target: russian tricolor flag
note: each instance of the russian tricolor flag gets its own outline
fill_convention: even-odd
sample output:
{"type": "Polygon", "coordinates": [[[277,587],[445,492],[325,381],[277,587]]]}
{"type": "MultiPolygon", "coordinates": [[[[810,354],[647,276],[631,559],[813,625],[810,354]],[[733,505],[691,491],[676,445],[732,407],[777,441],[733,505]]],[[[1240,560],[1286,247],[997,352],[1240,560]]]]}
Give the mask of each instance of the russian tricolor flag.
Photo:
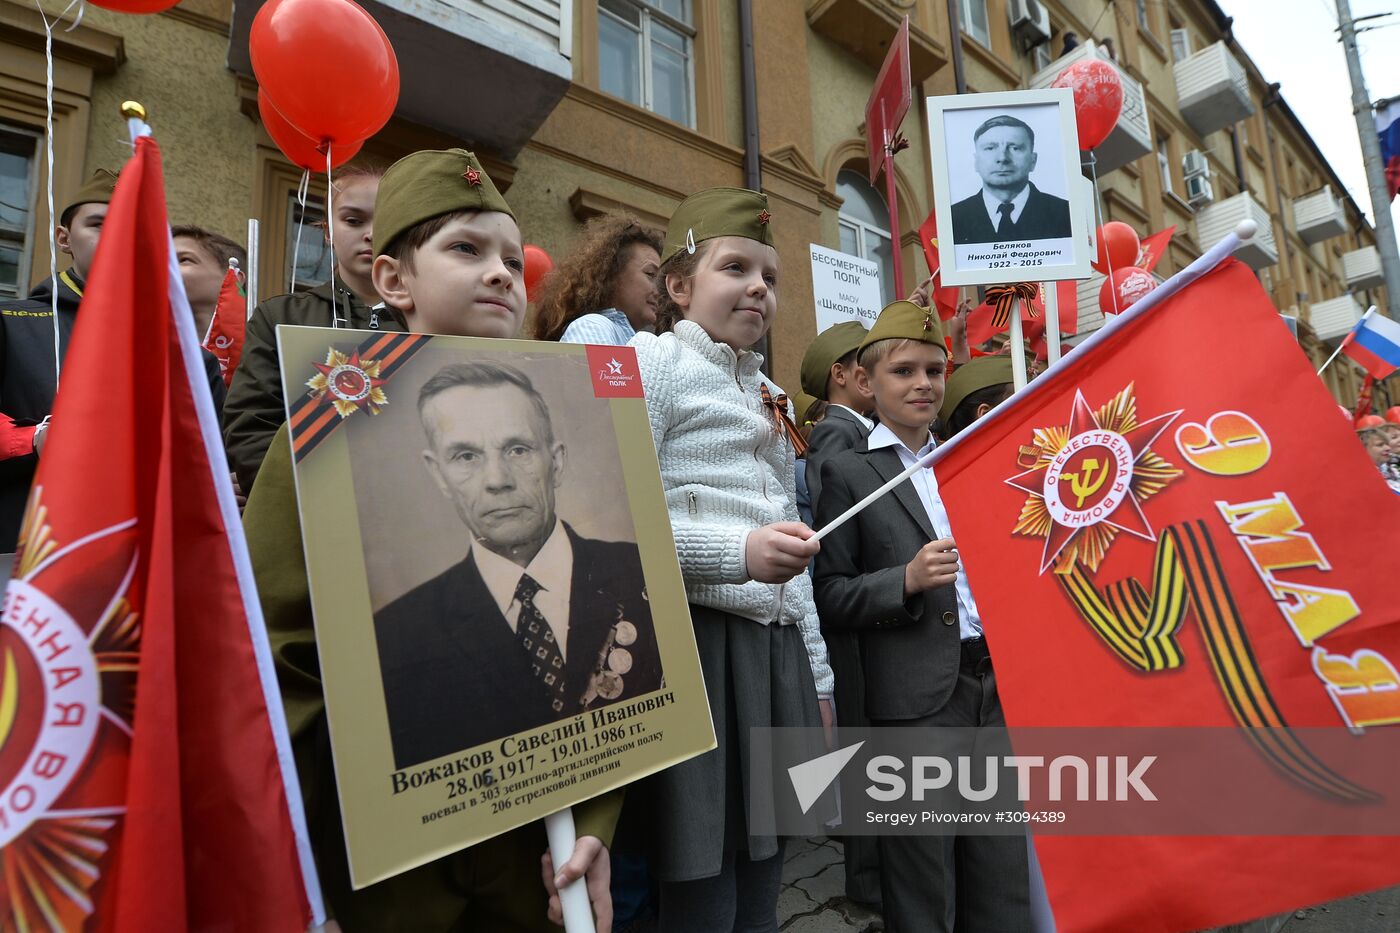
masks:
{"type": "Polygon", "coordinates": [[[1400,98],[1392,98],[1375,111],[1376,128],[1380,144],[1382,163],[1385,169],[1389,196],[1393,200],[1400,188],[1400,98]]]}
{"type": "Polygon", "coordinates": [[[1377,380],[1385,379],[1400,368],[1400,323],[1376,313],[1376,308],[1372,307],[1361,319],[1353,330],[1344,340],[1341,348],[1344,353],[1360,365],[1377,380]]]}

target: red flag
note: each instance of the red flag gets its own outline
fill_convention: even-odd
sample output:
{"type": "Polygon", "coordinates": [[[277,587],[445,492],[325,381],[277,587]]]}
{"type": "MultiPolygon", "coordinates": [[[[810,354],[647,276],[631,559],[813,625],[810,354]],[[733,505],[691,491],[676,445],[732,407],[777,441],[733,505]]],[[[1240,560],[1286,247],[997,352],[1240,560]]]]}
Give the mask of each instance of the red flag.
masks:
{"type": "Polygon", "coordinates": [[[239,284],[237,272],[231,267],[224,278],[216,308],[203,342],[203,347],[211,352],[218,360],[226,386],[231,385],[233,376],[240,359],[245,337],[246,313],[246,300],[239,284]]]}
{"type": "MultiPolygon", "coordinates": [[[[1373,751],[1380,726],[1400,722],[1400,596],[1388,543],[1400,525],[1400,501],[1383,483],[1248,268],[1232,260],[1179,291],[1164,286],[1002,407],[949,444],[934,468],[995,660],[1006,721],[1012,726],[1267,726],[1240,786],[1268,787],[1291,805],[1303,799],[1353,813],[1359,789],[1301,745],[1270,757],[1266,742],[1300,727],[1325,727],[1373,751]],[[1199,356],[1200,335],[1212,332],[1222,306],[1231,308],[1232,337],[1252,350],[1226,365],[1182,368],[1181,361],[1199,356]]],[[[1400,841],[1382,837],[1041,836],[1035,842],[1059,929],[1082,931],[1188,931],[1225,925],[1400,882],[1400,841]]]]}
{"type": "Polygon", "coordinates": [[[935,210],[931,211],[919,230],[920,240],[934,285],[930,300],[932,305],[938,310],[941,320],[948,320],[955,316],[961,293],[961,288],[954,286],[949,287],[941,285],[941,278],[938,274],[940,269],[935,210]]]}
{"type": "MultiPolygon", "coordinates": [[[[995,308],[990,304],[985,302],[972,310],[968,317],[968,341],[973,346],[984,344],[997,334],[1008,330],[1009,322],[999,327],[994,326],[995,308]]],[[[1024,335],[1039,355],[1044,356],[1044,289],[1043,284],[1031,302],[1032,308],[1020,307],[1024,335]]],[[[1061,335],[1077,334],[1078,313],[1076,281],[1056,282],[1061,335]]]]}
{"type": "Polygon", "coordinates": [[[1354,414],[1354,420],[1358,421],[1363,417],[1371,412],[1373,392],[1376,379],[1372,374],[1368,373],[1364,378],[1362,387],[1359,391],[1357,403],[1354,414]]]}
{"type": "Polygon", "coordinates": [[[301,932],[321,911],[276,682],[189,308],[180,281],[166,215],[159,148],[142,136],[115,190],[65,366],[50,431],[30,497],[14,571],[0,617],[0,836],[5,926],[34,929],[97,929],[135,933],[205,929],[301,932]]]}
{"type": "Polygon", "coordinates": [[[1176,229],[1174,225],[1140,240],[1140,252],[1134,265],[1150,273],[1165,253],[1176,229]]]}

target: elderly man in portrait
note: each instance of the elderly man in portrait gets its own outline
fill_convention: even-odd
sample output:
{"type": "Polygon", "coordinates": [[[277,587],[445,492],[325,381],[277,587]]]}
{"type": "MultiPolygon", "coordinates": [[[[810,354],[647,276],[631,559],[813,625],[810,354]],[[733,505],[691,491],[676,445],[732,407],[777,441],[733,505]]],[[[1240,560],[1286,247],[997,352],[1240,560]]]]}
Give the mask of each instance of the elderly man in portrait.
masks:
{"type": "Polygon", "coordinates": [[[469,362],[442,367],[421,389],[417,406],[428,444],[421,456],[433,481],[471,533],[468,554],[449,569],[398,598],[375,614],[375,628],[396,766],[402,768],[661,688],[661,668],[637,545],[583,538],[556,515],[555,496],[565,465],[565,446],[555,439],[548,408],[524,372],[503,363],[469,362]]]}
{"type": "Polygon", "coordinates": [[[1072,233],[1069,201],[1041,192],[1029,179],[1037,164],[1034,132],[1025,122],[1007,115],[998,115],[987,120],[974,132],[974,168],[984,184],[980,192],[952,205],[951,216],[955,244],[1014,242],[1070,237],[1072,233]]]}

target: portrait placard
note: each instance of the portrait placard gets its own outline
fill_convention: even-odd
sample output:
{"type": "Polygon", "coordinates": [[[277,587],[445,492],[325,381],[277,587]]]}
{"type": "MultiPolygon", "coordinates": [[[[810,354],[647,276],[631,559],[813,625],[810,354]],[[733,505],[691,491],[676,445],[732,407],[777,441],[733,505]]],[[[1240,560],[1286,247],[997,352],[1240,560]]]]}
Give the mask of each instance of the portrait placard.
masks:
{"type": "Polygon", "coordinates": [[[927,99],[942,282],[947,286],[1084,279],[1091,275],[1087,224],[1072,91],[1066,87],[1039,90],[933,97],[927,99]]]}
{"type": "Polygon", "coordinates": [[[278,337],[319,658],[352,882],[363,887],[616,788],[716,746],[634,352],[630,348],[282,326],[278,337]]]}

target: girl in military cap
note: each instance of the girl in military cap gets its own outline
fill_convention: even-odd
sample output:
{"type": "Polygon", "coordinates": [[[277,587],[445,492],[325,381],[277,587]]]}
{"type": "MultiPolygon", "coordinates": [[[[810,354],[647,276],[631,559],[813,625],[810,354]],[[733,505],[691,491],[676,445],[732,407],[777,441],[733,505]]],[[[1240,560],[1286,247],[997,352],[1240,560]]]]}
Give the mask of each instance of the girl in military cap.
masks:
{"type": "Polygon", "coordinates": [[[817,696],[830,697],[832,682],[805,568],[819,547],[797,514],[793,458],[804,444],[787,411],[786,397],[758,371],[763,358],[749,349],[767,333],[777,311],[779,273],[766,196],[743,189],[713,188],[682,201],[668,227],[660,272],[656,334],[638,334],[630,343],[636,350],[719,748],[660,773],[643,792],[654,794],[656,843],[652,867],[661,881],[661,928],[670,931],[774,930],[782,864],[782,841],[752,832],[746,814],[751,780],[746,745],[751,727],[816,726],[822,719],[817,696]]]}

